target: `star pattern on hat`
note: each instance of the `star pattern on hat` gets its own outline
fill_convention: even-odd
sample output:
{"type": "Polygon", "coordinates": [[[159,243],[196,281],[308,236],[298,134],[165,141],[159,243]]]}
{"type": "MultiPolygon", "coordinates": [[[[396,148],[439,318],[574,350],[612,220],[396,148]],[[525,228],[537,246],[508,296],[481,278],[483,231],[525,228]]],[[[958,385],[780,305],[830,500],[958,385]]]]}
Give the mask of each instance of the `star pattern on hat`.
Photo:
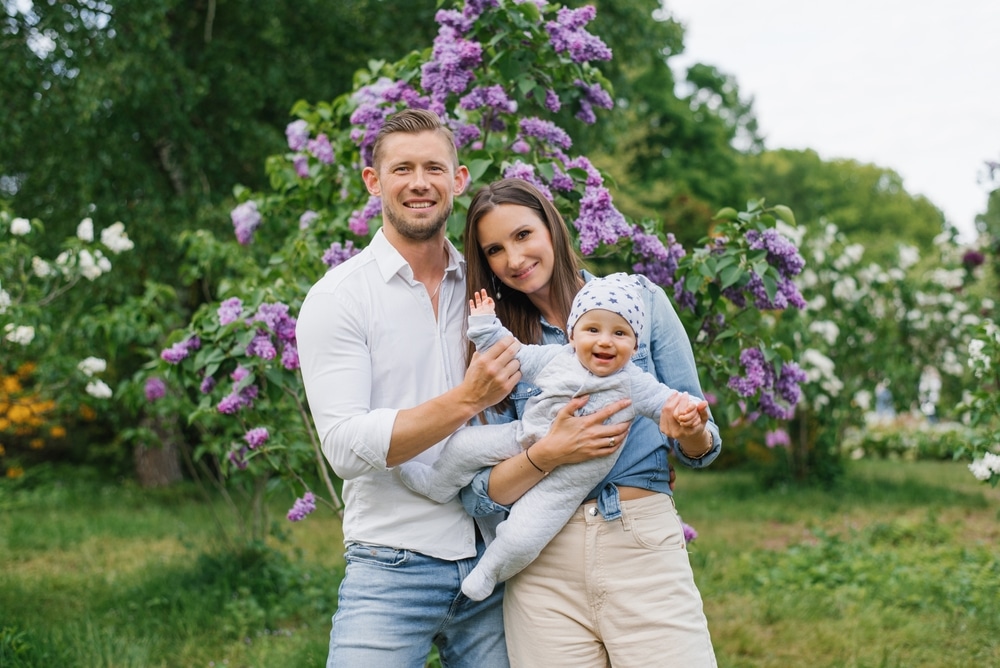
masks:
{"type": "Polygon", "coordinates": [[[639,293],[640,285],[635,277],[619,272],[605,277],[591,279],[575,297],[568,320],[567,327],[571,332],[577,320],[588,311],[596,309],[608,310],[622,316],[630,325],[639,339],[645,326],[646,316],[643,302],[639,293]]]}

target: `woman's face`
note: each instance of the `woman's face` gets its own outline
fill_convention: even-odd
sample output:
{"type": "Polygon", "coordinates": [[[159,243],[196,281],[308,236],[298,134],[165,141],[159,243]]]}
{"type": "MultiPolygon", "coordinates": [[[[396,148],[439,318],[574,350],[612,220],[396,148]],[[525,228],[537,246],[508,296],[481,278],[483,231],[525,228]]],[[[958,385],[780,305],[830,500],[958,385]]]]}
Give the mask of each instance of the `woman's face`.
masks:
{"type": "Polygon", "coordinates": [[[554,266],[554,253],[550,231],[534,210],[520,205],[502,204],[480,218],[477,229],[480,247],[490,268],[505,285],[526,294],[533,301],[547,297],[554,266]]]}

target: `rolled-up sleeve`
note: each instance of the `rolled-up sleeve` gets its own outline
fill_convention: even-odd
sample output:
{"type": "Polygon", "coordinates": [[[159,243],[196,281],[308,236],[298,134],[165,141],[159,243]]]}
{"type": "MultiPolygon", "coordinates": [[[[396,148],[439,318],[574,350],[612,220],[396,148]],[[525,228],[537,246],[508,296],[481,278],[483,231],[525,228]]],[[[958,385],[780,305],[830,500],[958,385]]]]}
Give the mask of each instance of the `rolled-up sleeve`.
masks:
{"type": "Polygon", "coordinates": [[[296,334],[302,375],[307,399],[323,452],[336,474],[344,480],[351,479],[374,470],[385,470],[393,426],[398,410],[389,408],[371,409],[372,370],[368,320],[362,303],[336,293],[313,290],[304,301],[297,321],[296,334]]]}

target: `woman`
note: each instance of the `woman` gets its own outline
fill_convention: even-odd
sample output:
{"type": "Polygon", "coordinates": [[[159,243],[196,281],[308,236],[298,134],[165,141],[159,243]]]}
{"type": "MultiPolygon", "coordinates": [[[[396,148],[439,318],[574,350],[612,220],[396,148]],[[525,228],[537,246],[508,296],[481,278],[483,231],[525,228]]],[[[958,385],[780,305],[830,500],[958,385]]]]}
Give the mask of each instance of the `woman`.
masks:
{"type": "MultiPolygon", "coordinates": [[[[715,666],[714,651],[671,494],[668,454],[672,446],[653,421],[641,417],[633,423],[616,465],[533,563],[507,582],[503,617],[512,667],[553,665],[639,667],[667,658],[673,666],[715,666]]],[[[470,203],[465,232],[469,298],[485,287],[496,302],[497,317],[524,343],[566,343],[565,327],[574,295],[593,276],[583,271],[562,217],[536,187],[520,179],[503,179],[480,190],[470,203]]],[[[663,290],[642,278],[648,321],[633,361],[667,386],[703,398],[691,347],[681,323],[663,290]]],[[[462,496],[468,510],[476,515],[507,508],[556,466],[603,453],[591,449],[585,454],[564,438],[545,438],[533,445],[530,465],[519,455],[479,474],[462,496]]],[[[713,421],[697,441],[684,439],[672,449],[680,462],[695,469],[709,464],[722,448],[717,428],[713,421]]],[[[506,419],[516,419],[534,388],[522,382],[499,409],[506,419]]]]}

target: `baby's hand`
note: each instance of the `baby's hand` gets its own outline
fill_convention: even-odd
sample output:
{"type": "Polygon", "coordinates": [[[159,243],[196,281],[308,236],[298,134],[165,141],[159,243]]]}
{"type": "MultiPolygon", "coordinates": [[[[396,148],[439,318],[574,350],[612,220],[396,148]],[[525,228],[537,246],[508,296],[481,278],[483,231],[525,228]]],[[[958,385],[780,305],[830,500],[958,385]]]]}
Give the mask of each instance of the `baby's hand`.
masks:
{"type": "Polygon", "coordinates": [[[707,401],[694,399],[687,392],[680,394],[672,409],[672,419],[680,431],[675,436],[685,436],[694,435],[703,431],[708,421],[707,401]]]}
{"type": "Polygon", "coordinates": [[[474,299],[470,300],[469,305],[471,315],[495,315],[495,301],[488,295],[487,290],[483,289],[474,295],[474,299]]]}

